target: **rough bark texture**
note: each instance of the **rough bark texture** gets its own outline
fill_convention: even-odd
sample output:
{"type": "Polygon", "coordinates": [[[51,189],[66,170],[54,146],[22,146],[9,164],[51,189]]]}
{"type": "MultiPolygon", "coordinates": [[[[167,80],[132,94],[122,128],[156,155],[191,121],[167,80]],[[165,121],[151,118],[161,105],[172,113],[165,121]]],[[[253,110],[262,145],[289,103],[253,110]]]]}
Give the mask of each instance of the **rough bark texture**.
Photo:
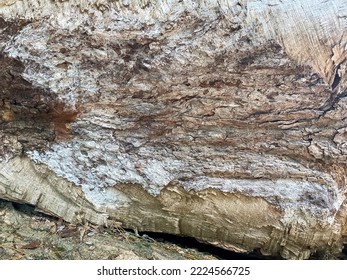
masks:
{"type": "Polygon", "coordinates": [[[90,1],[9,0],[0,2],[1,93],[0,152],[0,198],[32,204],[41,210],[75,223],[89,221],[100,225],[116,219],[126,227],[148,231],[164,232],[194,237],[201,241],[239,252],[248,252],[258,249],[265,255],[280,255],[285,258],[307,258],[315,252],[338,254],[347,235],[346,216],[347,95],[346,86],[347,6],[344,1],[299,0],[181,1],[168,0],[90,1]]]}

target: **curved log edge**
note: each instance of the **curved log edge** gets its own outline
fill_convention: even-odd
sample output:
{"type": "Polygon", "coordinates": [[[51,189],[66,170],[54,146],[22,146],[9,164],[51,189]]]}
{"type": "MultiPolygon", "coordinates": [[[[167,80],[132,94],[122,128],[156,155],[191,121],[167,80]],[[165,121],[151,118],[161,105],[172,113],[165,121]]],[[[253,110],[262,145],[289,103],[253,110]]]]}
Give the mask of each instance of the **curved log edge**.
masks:
{"type": "Polygon", "coordinates": [[[346,109],[347,105],[346,78],[347,8],[343,0],[321,2],[317,0],[303,1],[250,0],[246,1],[144,1],[40,1],[13,0],[0,2],[0,44],[1,76],[0,137],[3,144],[0,148],[0,198],[34,205],[42,211],[74,223],[106,224],[110,220],[118,220],[126,227],[147,231],[156,231],[194,237],[201,241],[239,252],[249,252],[256,249],[267,255],[278,255],[290,259],[304,259],[316,252],[335,254],[340,252],[347,233],[346,211],[346,109]]]}

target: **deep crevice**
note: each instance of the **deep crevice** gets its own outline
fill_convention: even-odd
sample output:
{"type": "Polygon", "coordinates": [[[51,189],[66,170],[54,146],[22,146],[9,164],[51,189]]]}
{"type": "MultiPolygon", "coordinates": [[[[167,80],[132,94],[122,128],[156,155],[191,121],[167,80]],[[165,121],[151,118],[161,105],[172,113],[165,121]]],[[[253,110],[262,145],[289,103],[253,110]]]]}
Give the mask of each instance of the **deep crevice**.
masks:
{"type": "Polygon", "coordinates": [[[58,220],[58,218],[46,214],[38,210],[35,206],[28,204],[19,203],[11,201],[4,200],[0,198],[0,206],[7,203],[11,203],[13,207],[15,210],[28,216],[35,216],[49,219],[50,220],[58,220]]]}
{"type": "Polygon", "coordinates": [[[249,253],[238,253],[217,247],[208,244],[202,243],[191,237],[183,237],[171,234],[150,232],[139,232],[139,235],[147,239],[147,236],[152,239],[159,242],[172,243],[184,248],[196,249],[200,252],[210,254],[221,260],[265,260],[263,259],[272,260],[279,260],[283,258],[271,256],[271,257],[262,255],[258,249],[254,251],[249,253]]]}
{"type": "Polygon", "coordinates": [[[335,75],[332,85],[331,84],[332,91],[336,91],[335,90],[339,84],[341,79],[341,78],[338,73],[339,68],[340,70],[340,65],[336,68],[335,73],[335,75]]]}
{"type": "Polygon", "coordinates": [[[347,91],[339,94],[336,94],[336,92],[332,92],[331,96],[330,97],[325,103],[324,105],[319,108],[318,109],[323,112],[322,113],[319,117],[318,119],[322,118],[330,111],[334,110],[339,102],[344,98],[347,97],[347,91]]]}

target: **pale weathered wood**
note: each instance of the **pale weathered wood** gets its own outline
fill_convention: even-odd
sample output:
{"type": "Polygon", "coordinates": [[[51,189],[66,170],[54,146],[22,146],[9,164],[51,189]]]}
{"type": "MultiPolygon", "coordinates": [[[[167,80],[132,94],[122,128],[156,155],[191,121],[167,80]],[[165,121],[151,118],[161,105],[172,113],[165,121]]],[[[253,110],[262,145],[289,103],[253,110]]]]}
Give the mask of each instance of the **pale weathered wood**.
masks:
{"type": "Polygon", "coordinates": [[[313,0],[173,1],[36,1],[0,1],[1,92],[0,151],[0,198],[34,204],[40,210],[75,223],[91,222],[102,225],[113,219],[122,222],[124,226],[140,230],[164,232],[194,237],[201,241],[239,252],[258,250],[267,255],[280,255],[286,258],[307,258],[313,253],[332,254],[340,253],[346,233],[346,110],[347,106],[346,81],[347,6],[343,0],[327,1],[313,0]]]}

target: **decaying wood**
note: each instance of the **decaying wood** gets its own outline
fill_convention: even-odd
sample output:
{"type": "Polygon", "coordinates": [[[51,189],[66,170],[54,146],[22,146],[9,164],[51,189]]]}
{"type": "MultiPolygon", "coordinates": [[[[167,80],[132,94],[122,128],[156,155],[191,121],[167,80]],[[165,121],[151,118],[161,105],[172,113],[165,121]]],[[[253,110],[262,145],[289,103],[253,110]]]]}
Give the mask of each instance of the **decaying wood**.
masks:
{"type": "MultiPolygon", "coordinates": [[[[72,225],[60,220],[34,212],[30,206],[10,203],[0,200],[0,260],[9,259],[39,260],[46,259],[89,259],[94,260],[98,259],[121,260],[137,260],[141,259],[150,260],[187,259],[192,260],[196,259],[211,260],[216,260],[216,257],[207,252],[204,253],[192,248],[187,248],[167,242],[162,242],[156,241],[145,235],[137,236],[133,233],[110,225],[106,228],[102,226],[86,225],[72,225]],[[82,233],[85,235],[81,238],[82,233]]],[[[232,251],[230,254],[233,257],[232,251]]]]}
{"type": "Polygon", "coordinates": [[[346,215],[347,95],[346,91],[347,5],[343,1],[298,0],[184,1],[167,0],[159,1],[85,1],[14,0],[0,2],[0,29],[1,67],[0,138],[3,144],[0,148],[0,198],[34,205],[40,210],[74,223],[92,222],[99,225],[118,220],[123,226],[139,230],[163,232],[194,237],[201,241],[239,252],[258,250],[267,255],[280,255],[285,258],[306,258],[317,252],[336,254],[341,251],[343,240],[347,236],[346,215]]]}

